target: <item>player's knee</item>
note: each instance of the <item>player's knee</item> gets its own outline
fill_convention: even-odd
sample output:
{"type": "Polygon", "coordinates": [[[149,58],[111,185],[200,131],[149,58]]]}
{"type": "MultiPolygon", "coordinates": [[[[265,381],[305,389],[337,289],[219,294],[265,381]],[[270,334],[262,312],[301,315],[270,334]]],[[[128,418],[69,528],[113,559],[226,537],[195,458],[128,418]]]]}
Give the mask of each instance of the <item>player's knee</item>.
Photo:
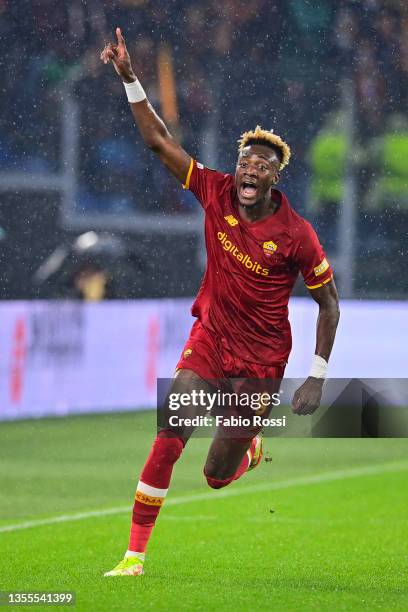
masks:
{"type": "Polygon", "coordinates": [[[163,431],[158,434],[153,444],[152,451],[153,457],[156,457],[158,461],[163,462],[166,464],[172,464],[176,462],[182,453],[185,443],[181,437],[172,435],[171,432],[163,431]]]}
{"type": "Polygon", "coordinates": [[[224,481],[209,476],[204,472],[207,482],[210,487],[214,489],[218,489],[222,488],[228,484],[230,483],[224,483],[224,481]]]}
{"type": "Polygon", "coordinates": [[[209,486],[214,489],[219,489],[224,487],[231,483],[233,479],[233,477],[228,478],[226,479],[222,479],[218,478],[213,475],[212,475],[207,472],[207,468],[204,468],[204,475],[206,479],[209,486]]]}

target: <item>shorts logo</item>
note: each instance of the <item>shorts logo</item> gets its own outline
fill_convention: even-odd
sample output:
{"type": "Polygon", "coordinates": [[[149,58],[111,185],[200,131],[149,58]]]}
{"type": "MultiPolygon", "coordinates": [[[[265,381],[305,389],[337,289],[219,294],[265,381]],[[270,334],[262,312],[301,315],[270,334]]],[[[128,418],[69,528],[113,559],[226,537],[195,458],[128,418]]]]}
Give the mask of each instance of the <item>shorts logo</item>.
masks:
{"type": "Polygon", "coordinates": [[[234,227],[235,226],[239,223],[237,219],[232,215],[228,215],[223,218],[228,222],[230,226],[234,227]]]}
{"type": "Polygon", "coordinates": [[[164,498],[160,497],[156,497],[148,495],[138,490],[135,496],[135,500],[146,505],[155,506],[160,506],[164,503],[164,498]]]}
{"type": "Polygon", "coordinates": [[[185,358],[189,357],[192,353],[192,349],[190,348],[189,348],[185,350],[183,354],[184,358],[185,358]]]}
{"type": "Polygon", "coordinates": [[[275,252],[276,252],[277,248],[278,248],[276,244],[271,240],[263,243],[263,247],[264,253],[268,256],[269,256],[275,252]]]}
{"type": "Polygon", "coordinates": [[[316,267],[314,268],[314,272],[315,276],[318,276],[322,274],[329,268],[329,264],[326,258],[324,258],[322,262],[316,267]]]}

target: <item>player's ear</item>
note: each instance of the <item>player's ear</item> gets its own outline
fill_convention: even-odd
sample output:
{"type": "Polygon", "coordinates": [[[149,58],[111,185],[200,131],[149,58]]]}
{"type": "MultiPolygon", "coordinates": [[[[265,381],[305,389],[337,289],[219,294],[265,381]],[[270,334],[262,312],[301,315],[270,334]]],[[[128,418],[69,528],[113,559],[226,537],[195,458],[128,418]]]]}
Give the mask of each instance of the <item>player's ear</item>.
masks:
{"type": "Polygon", "coordinates": [[[279,182],[280,178],[280,174],[279,172],[277,173],[276,174],[273,179],[273,184],[275,185],[279,182]]]}

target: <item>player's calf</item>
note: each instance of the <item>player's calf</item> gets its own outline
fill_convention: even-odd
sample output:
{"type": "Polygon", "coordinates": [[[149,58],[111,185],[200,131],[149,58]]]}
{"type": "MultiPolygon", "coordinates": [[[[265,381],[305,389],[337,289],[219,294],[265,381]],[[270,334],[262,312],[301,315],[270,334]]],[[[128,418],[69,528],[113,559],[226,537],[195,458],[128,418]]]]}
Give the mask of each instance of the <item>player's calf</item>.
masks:
{"type": "Polygon", "coordinates": [[[184,447],[184,440],[170,431],[162,431],[156,437],[138,483],[134,501],[128,549],[123,560],[110,572],[105,573],[105,576],[138,576],[144,574],[144,563],[147,544],[164,500],[167,494],[174,465],[181,454],[184,447]]]}
{"type": "MultiPolygon", "coordinates": [[[[158,433],[144,467],[138,483],[134,502],[129,542],[125,558],[106,576],[141,575],[143,572],[144,556],[151,533],[168,491],[174,465],[180,456],[187,440],[193,432],[193,428],[182,429],[165,429],[158,433]]],[[[181,370],[174,381],[172,389],[175,392],[189,392],[193,389],[200,388],[207,384],[194,373],[187,370],[181,370]]],[[[192,417],[195,413],[186,415],[192,417]]]]}
{"type": "Polygon", "coordinates": [[[148,541],[158,515],[167,494],[174,465],[181,454],[184,447],[184,441],[170,432],[164,431],[159,433],[154,442],[138,483],[133,506],[131,531],[129,541],[128,552],[141,553],[145,552],[148,541]]]}

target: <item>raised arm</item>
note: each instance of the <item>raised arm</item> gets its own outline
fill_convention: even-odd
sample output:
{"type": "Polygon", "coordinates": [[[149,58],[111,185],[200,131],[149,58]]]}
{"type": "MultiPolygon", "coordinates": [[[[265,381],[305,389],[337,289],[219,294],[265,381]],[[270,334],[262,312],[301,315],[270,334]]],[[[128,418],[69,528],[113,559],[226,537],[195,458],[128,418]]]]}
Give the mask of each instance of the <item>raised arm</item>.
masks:
{"type": "MultiPolygon", "coordinates": [[[[191,162],[191,158],[170,134],[164,123],[158,115],[146,97],[138,102],[130,103],[133,116],[144,141],[149,148],[154,151],[169,170],[180,182],[185,183],[191,162]]],[[[117,73],[124,83],[134,83],[139,82],[133,71],[130,58],[120,28],[116,28],[117,44],[108,43],[101,53],[101,59],[105,64],[112,62],[117,73]]]]}

